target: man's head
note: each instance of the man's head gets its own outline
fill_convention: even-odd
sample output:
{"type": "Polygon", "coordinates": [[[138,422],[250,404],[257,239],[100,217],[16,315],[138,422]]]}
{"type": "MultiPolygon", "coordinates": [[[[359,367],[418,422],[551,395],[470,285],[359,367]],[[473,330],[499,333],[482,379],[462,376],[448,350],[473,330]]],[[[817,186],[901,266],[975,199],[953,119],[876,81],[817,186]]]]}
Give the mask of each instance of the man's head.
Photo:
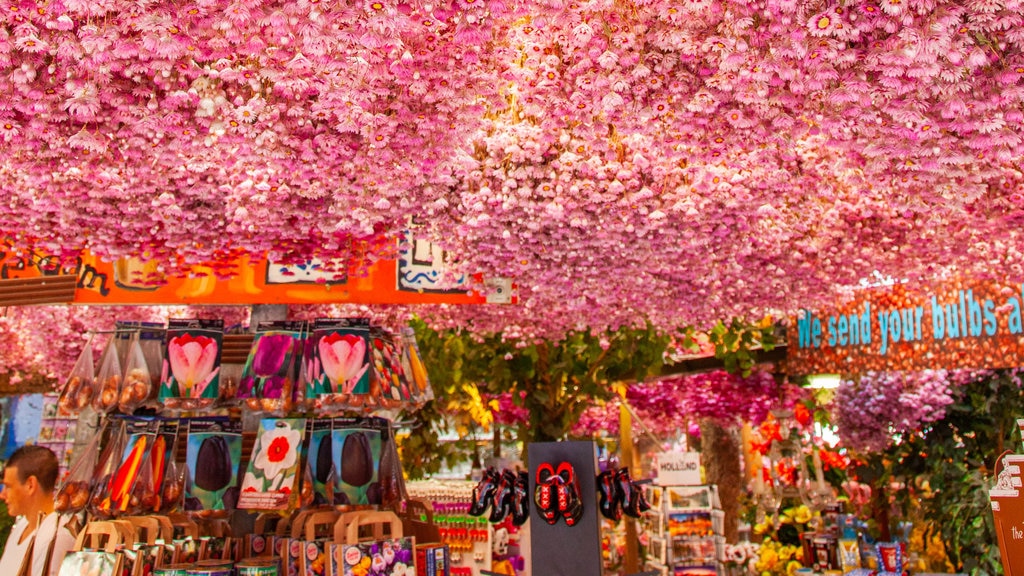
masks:
{"type": "Polygon", "coordinates": [[[17,449],[8,460],[3,473],[3,489],[0,496],[7,504],[10,516],[23,515],[36,511],[37,505],[48,501],[52,502],[54,490],[59,472],[59,466],[56,456],[50,449],[40,446],[28,445],[17,449]]]}

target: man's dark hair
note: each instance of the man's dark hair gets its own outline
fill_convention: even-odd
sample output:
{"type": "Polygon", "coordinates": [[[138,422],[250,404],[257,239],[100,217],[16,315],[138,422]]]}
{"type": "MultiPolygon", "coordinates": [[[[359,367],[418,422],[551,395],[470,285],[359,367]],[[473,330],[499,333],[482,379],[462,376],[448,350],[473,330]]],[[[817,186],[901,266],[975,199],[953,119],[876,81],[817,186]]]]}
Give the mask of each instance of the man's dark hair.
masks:
{"type": "Polygon", "coordinates": [[[55,454],[48,448],[36,445],[25,445],[15,450],[7,462],[5,466],[15,468],[17,473],[18,481],[24,483],[31,476],[35,476],[44,492],[53,492],[59,473],[59,464],[55,454]]]}

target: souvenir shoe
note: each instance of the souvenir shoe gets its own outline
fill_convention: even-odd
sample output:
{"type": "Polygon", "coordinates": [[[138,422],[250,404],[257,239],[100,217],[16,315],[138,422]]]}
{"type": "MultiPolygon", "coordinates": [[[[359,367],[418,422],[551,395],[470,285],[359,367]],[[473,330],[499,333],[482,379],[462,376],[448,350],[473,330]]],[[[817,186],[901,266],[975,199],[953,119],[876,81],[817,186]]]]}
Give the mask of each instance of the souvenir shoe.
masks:
{"type": "Polygon", "coordinates": [[[623,508],[624,513],[634,518],[639,518],[643,513],[650,509],[650,505],[647,501],[643,487],[634,482],[630,482],[630,506],[623,508]]]}
{"type": "Polygon", "coordinates": [[[621,500],[615,480],[615,471],[607,470],[598,475],[596,480],[598,493],[600,498],[599,503],[599,509],[602,515],[610,520],[617,521],[621,518],[622,513],[621,500]]]}
{"type": "Polygon", "coordinates": [[[561,480],[558,492],[558,510],[568,526],[574,526],[583,515],[583,504],[578,479],[571,464],[567,462],[562,462],[555,473],[561,480]]]}
{"type": "Polygon", "coordinates": [[[628,511],[635,506],[634,501],[635,492],[631,488],[632,481],[630,477],[628,468],[624,467],[618,470],[615,474],[614,483],[616,487],[616,492],[619,502],[622,511],[628,511]]]}
{"type": "Polygon", "coordinates": [[[557,500],[556,487],[561,478],[554,474],[554,470],[549,463],[543,463],[538,466],[535,480],[536,482],[534,496],[534,502],[540,515],[548,524],[552,525],[556,523],[558,518],[557,513],[557,500]]]}
{"type": "Polygon", "coordinates": [[[520,526],[524,524],[529,517],[528,478],[528,472],[520,472],[517,476],[513,486],[511,512],[512,516],[512,521],[515,526],[520,526]]]}
{"type": "Polygon", "coordinates": [[[514,487],[516,481],[516,477],[510,470],[505,470],[501,473],[497,489],[494,494],[491,513],[488,519],[490,522],[496,524],[502,522],[511,512],[514,487]]]}
{"type": "Polygon", "coordinates": [[[501,479],[493,468],[489,467],[484,473],[482,478],[478,484],[473,490],[472,497],[472,501],[468,513],[474,516],[482,516],[493,501],[494,494],[501,479]]]}

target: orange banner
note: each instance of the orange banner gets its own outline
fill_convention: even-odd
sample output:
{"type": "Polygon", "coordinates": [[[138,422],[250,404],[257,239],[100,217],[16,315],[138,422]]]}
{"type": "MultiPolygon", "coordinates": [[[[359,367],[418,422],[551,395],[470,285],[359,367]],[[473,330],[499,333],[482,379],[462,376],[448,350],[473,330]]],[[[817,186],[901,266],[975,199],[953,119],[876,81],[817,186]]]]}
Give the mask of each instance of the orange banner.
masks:
{"type": "Polygon", "coordinates": [[[1021,308],[1024,298],[1024,286],[1020,282],[998,281],[953,281],[924,287],[904,284],[864,290],[859,297],[830,309],[813,311],[805,310],[791,320],[787,336],[787,370],[793,374],[812,374],[829,373],[850,374],[873,370],[902,370],[1015,367],[1024,364],[1024,331],[1021,308]]]}
{"type": "Polygon", "coordinates": [[[464,277],[456,281],[454,288],[440,286],[440,279],[444,277],[443,251],[428,242],[416,241],[409,233],[397,259],[378,261],[365,269],[340,275],[326,271],[323,262],[312,260],[300,265],[283,265],[265,260],[251,261],[242,257],[229,268],[237,272],[225,279],[218,279],[209,266],[195,266],[186,277],[165,277],[158,270],[159,262],[125,259],[112,263],[102,261],[88,253],[83,253],[74,261],[61,263],[54,257],[38,254],[27,255],[11,250],[0,253],[0,279],[28,278],[61,274],[76,274],[78,285],[73,303],[113,305],[242,304],[318,304],[341,303],[379,304],[456,304],[517,303],[516,287],[508,280],[484,280],[479,277],[464,277]]]}

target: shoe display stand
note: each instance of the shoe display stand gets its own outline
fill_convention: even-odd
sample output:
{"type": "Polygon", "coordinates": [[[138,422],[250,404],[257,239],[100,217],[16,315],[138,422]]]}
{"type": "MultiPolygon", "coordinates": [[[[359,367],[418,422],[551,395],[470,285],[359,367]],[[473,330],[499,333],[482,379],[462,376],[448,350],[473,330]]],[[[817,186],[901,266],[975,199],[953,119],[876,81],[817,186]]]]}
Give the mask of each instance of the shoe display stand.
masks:
{"type": "Polygon", "coordinates": [[[538,481],[538,469],[546,470],[545,464],[556,471],[564,464],[571,467],[579,485],[579,501],[582,505],[582,514],[571,515],[569,526],[562,515],[557,516],[553,524],[546,521],[535,501],[531,501],[530,523],[530,552],[533,574],[548,576],[573,576],[602,574],[602,564],[600,526],[601,521],[596,490],[597,460],[596,444],[588,441],[571,441],[569,442],[531,443],[528,448],[530,480],[529,487],[531,496],[535,494],[538,481]]]}
{"type": "Polygon", "coordinates": [[[647,496],[652,508],[642,517],[643,531],[651,536],[645,569],[667,575],[684,574],[688,576],[714,576],[723,574],[724,534],[724,513],[721,509],[717,488],[713,485],[696,486],[649,486],[647,496]]]}
{"type": "Polygon", "coordinates": [[[441,532],[442,542],[450,546],[452,576],[482,576],[482,570],[492,569],[494,529],[487,520],[487,516],[475,517],[470,515],[468,511],[475,482],[454,480],[428,480],[407,483],[406,488],[410,497],[427,501],[432,504],[434,512],[434,520],[441,532]]]}

